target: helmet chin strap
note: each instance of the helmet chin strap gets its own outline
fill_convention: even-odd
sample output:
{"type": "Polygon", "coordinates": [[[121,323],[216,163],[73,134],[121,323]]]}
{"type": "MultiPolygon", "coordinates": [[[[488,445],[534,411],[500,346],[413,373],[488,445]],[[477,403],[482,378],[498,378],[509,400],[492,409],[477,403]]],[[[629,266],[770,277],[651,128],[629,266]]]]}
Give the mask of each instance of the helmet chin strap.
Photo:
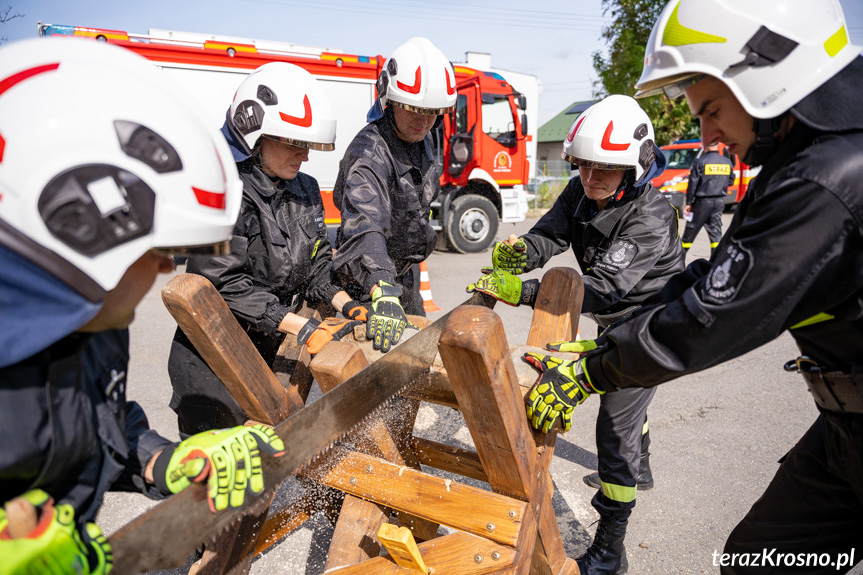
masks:
{"type": "Polygon", "coordinates": [[[766,162],[778,146],[781,140],[778,133],[785,114],[777,117],[766,119],[753,118],[753,131],[756,136],[755,141],[749,149],[743,159],[745,163],[751,166],[760,166],[766,162]]]}

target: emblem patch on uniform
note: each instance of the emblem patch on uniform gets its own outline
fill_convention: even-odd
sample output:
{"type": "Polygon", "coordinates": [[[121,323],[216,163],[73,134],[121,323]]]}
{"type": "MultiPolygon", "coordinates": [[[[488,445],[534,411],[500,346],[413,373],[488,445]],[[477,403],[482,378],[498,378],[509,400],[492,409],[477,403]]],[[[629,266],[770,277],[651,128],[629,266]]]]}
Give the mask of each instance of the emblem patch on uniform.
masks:
{"type": "Polygon", "coordinates": [[[753,260],[751,252],[741,246],[736,241],[731,241],[725,246],[723,251],[717,256],[716,261],[709,273],[702,288],[702,299],[711,303],[722,304],[730,302],[735,298],[753,266],[753,260]]]}
{"type": "Polygon", "coordinates": [[[315,216],[314,218],[315,230],[318,234],[322,229],[324,229],[324,216],[320,215],[321,216],[315,216]]]}
{"type": "Polygon", "coordinates": [[[594,267],[614,273],[626,268],[631,264],[638,252],[637,246],[630,242],[623,240],[616,240],[600,259],[594,263],[594,267]]]}

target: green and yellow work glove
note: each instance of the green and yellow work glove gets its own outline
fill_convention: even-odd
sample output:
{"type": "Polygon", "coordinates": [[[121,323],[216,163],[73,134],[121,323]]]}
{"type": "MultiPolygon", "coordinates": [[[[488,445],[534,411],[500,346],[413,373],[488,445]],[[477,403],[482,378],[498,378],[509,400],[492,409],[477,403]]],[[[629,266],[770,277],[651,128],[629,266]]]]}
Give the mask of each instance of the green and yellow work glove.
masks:
{"type": "Polygon", "coordinates": [[[480,292],[485,293],[509,305],[516,306],[524,304],[532,307],[536,299],[540,283],[537,279],[523,281],[509,272],[499,269],[493,269],[474,283],[467,285],[466,292],[480,292]]]}
{"type": "Polygon", "coordinates": [[[154,477],[157,487],[164,493],[177,493],[188,487],[192,482],[208,481],[208,499],[211,510],[216,513],[229,507],[236,508],[243,505],[246,491],[257,494],[263,491],[264,485],[260,451],[264,451],[274,457],[284,455],[285,445],[275,432],[267,426],[259,424],[252,426],[242,426],[199,433],[181,442],[173,451],[166,449],[158,457],[154,465],[154,477]]]}
{"type": "Polygon", "coordinates": [[[508,241],[501,242],[497,242],[494,247],[492,257],[492,262],[493,268],[497,268],[505,270],[516,275],[521,274],[527,271],[526,267],[527,257],[527,247],[523,239],[511,235],[508,241]]]}
{"type": "Polygon", "coordinates": [[[552,351],[579,353],[586,353],[597,348],[596,340],[575,340],[573,341],[559,341],[546,344],[546,348],[552,351]]]}
{"type": "Polygon", "coordinates": [[[341,313],[347,318],[364,322],[366,322],[368,318],[368,309],[356,300],[351,300],[342,307],[341,313]]]}
{"type": "Polygon", "coordinates": [[[338,341],[343,337],[352,333],[355,326],[362,325],[362,321],[338,318],[327,318],[322,321],[312,319],[308,320],[301,329],[297,337],[300,344],[305,344],[310,354],[317,354],[328,343],[333,340],[338,341]]]}
{"type": "Polygon", "coordinates": [[[527,399],[527,415],[532,427],[545,433],[550,432],[559,416],[564,433],[571,428],[573,408],[580,404],[591,394],[605,392],[593,386],[586,370],[586,360],[566,361],[552,356],[528,352],[523,355],[523,360],[540,370],[540,376],[530,390],[527,399]]]}
{"type": "Polygon", "coordinates": [[[86,523],[83,532],[79,532],[73,507],[68,504],[54,504],[53,499],[43,491],[36,488],[9,502],[0,511],[0,575],[103,575],[110,572],[113,562],[111,547],[100,528],[95,523],[86,523]],[[10,524],[23,516],[27,517],[22,523],[35,527],[27,533],[12,533],[16,526],[10,524]]]}
{"type": "Polygon", "coordinates": [[[399,300],[402,293],[402,289],[381,280],[374,288],[371,293],[372,301],[372,311],[367,322],[367,338],[373,339],[373,349],[379,350],[385,353],[398,343],[406,327],[418,328],[409,322],[399,300]]]}

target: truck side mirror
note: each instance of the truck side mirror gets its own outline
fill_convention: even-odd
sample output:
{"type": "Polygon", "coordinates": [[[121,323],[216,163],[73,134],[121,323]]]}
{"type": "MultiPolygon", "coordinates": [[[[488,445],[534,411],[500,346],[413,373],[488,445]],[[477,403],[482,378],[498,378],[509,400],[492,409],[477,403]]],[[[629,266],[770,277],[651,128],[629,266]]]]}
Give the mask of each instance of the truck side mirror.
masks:
{"type": "Polygon", "coordinates": [[[469,151],[467,146],[465,142],[461,141],[456,141],[452,146],[452,154],[454,159],[460,164],[464,163],[468,160],[469,156],[469,151]]]}
{"type": "Polygon", "coordinates": [[[522,136],[527,136],[528,134],[528,120],[526,114],[522,114],[521,117],[521,128],[522,136]]]}
{"type": "Polygon", "coordinates": [[[517,107],[522,110],[526,110],[526,98],[524,94],[520,93],[519,93],[517,97],[517,107]]]}

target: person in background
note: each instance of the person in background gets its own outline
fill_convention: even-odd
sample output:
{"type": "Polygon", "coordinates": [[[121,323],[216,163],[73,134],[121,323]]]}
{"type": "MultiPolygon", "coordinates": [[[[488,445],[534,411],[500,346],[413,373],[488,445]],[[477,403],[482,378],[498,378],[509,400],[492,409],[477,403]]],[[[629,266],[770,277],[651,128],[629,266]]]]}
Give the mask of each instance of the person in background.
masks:
{"type": "Polygon", "coordinates": [[[260,454],[283,455],[283,441],[266,426],[240,427],[203,432],[176,444],[151,430],[141,406],[126,399],[129,355],[129,327],[138,304],[159,274],[173,271],[173,256],[225,250],[239,209],[241,185],[225,142],[199,118],[193,106],[145,60],[120,48],[86,40],[66,38],[15,43],[0,47],[0,315],[0,502],[0,574],[106,574],[112,569],[112,548],[94,521],[106,491],[135,491],[157,500],[207,480],[209,507],[215,512],[242,505],[248,495],[264,491],[260,454]]]}
{"type": "MultiPolygon", "coordinates": [[[[563,145],[562,158],[578,168],[578,175],[571,179],[552,207],[525,236],[496,244],[492,255],[493,271],[468,287],[468,291],[483,291],[511,305],[533,304],[539,289],[539,280],[522,281],[517,275],[543,266],[554,256],[572,248],[581,269],[584,288],[582,312],[590,314],[601,330],[630,318],[673,275],[684,269],[684,255],[678,236],[678,217],[673,207],[649,181],[662,173],[666,158],[655,145],[653,126],[648,116],[630,96],[613,95],[592,106],[576,119],[563,145]]],[[[599,471],[584,477],[586,484],[599,490],[591,502],[601,516],[594,542],[578,563],[582,575],[625,574],[628,567],[624,543],[627,524],[636,500],[636,490],[654,487],[649,462],[649,435],[646,412],[655,390],[634,389],[602,396],[596,423],[596,440],[599,471]]],[[[545,417],[542,424],[537,410],[532,425],[546,433],[552,429],[557,417],[545,417]]],[[[548,347],[568,352],[568,342],[555,342],[548,347]]],[[[562,412],[562,430],[567,431],[572,423],[567,414],[562,412]]]]}
{"type": "Polygon", "coordinates": [[[684,209],[684,216],[687,221],[682,241],[683,249],[688,251],[702,227],[706,228],[710,243],[711,256],[718,245],[722,235],[722,223],[721,216],[724,209],[724,198],[727,194],[727,188],[734,184],[733,163],[719,151],[719,142],[712,142],[704,146],[704,153],[693,161],[690,171],[684,209]]]}
{"type": "Polygon", "coordinates": [[[430,131],[456,103],[455,74],[451,62],[426,38],[412,38],[396,49],[386,61],[377,83],[377,98],[367,116],[368,123],[351,142],[341,163],[334,190],[334,203],[341,211],[342,220],[338,231],[333,266],[341,282],[352,297],[370,306],[367,333],[375,348],[385,352],[398,343],[405,328],[412,327],[405,314],[425,315],[419,289],[419,264],[433,252],[437,237],[430,223],[431,205],[439,190],[438,178],[433,159],[430,131]]]}
{"type": "MultiPolygon", "coordinates": [[[[762,166],[709,262],[699,258],[667,283],[657,304],[604,332],[598,340],[573,344],[589,353],[575,362],[564,362],[540,375],[550,390],[541,401],[552,411],[566,413],[593,394],[613,394],[629,388],[650,388],[741,356],[789,332],[801,354],[785,364],[785,370],[800,373],[817,406],[820,416],[781,460],[775,477],[729,536],[723,553],[713,555],[713,564],[724,575],[775,573],[821,574],[847,572],[863,554],[863,272],[863,115],[863,60],[860,47],[851,45],[841,5],[837,0],[754,3],[743,0],[671,0],[656,22],[646,48],[644,69],[636,87],[641,97],[663,92],[671,98],[684,96],[694,117],[700,120],[703,143],[723,142],[749,166],[762,166]]],[[[716,393],[727,401],[746,401],[730,395],[730,389],[717,381],[716,393]]]]}
{"type": "MultiPolygon", "coordinates": [[[[222,128],[244,184],[240,216],[233,231],[230,255],[190,260],[185,271],[202,275],[213,283],[267,364],[272,366],[285,334],[295,334],[313,355],[328,342],[348,335],[367,318],[367,310],[335,283],[332,271],[332,250],[325,225],[323,203],[316,179],[299,171],[312,150],[333,151],[337,126],[328,99],[316,79],[306,70],[288,63],[266,63],[244,79],[237,90],[222,128]],[[304,301],[327,303],[347,318],[306,319],[297,314],[304,301]]],[[[218,377],[213,372],[179,327],[175,334],[167,366],[174,392],[169,406],[177,413],[180,433],[187,436],[209,428],[242,424],[248,417],[218,377]]]]}

